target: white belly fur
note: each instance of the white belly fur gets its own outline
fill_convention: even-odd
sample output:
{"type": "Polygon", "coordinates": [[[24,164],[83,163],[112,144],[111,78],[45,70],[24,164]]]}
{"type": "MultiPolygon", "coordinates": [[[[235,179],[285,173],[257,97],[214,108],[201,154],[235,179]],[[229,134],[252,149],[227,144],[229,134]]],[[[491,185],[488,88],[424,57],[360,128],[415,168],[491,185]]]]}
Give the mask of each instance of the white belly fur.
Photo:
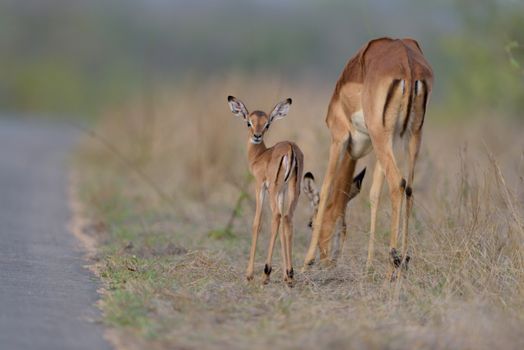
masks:
{"type": "Polygon", "coordinates": [[[353,158],[357,159],[365,156],[372,150],[372,146],[370,137],[364,120],[364,115],[362,110],[360,110],[351,115],[351,120],[354,127],[354,131],[352,132],[350,142],[351,142],[350,153],[353,158]]]}

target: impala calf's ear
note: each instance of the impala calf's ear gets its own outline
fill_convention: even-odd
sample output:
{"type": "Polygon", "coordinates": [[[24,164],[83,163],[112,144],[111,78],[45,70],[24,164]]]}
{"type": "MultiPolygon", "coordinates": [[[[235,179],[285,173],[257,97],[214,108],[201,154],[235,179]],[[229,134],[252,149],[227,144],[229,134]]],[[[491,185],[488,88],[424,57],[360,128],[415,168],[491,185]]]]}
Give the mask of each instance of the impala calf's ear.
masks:
{"type": "Polygon", "coordinates": [[[275,120],[284,118],[288,113],[293,100],[290,98],[287,99],[278,103],[274,108],[270,115],[270,122],[274,121],[275,120]]]}
{"type": "Polygon", "coordinates": [[[246,119],[249,114],[247,109],[243,102],[237,99],[233,96],[228,96],[228,104],[233,114],[244,119],[246,119]]]}

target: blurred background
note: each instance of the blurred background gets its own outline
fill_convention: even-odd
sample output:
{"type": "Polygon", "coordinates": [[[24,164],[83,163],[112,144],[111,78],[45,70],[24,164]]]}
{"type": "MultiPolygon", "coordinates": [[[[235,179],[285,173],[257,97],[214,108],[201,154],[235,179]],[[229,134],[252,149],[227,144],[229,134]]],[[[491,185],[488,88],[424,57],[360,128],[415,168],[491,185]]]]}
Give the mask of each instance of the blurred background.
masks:
{"type": "Polygon", "coordinates": [[[403,0],[340,1],[210,0],[191,1],[169,0],[98,0],[82,1],[60,0],[5,0],[0,3],[0,110],[19,115],[50,115],[66,117],[95,117],[109,107],[143,94],[158,85],[177,87],[183,82],[226,78],[232,74],[271,76],[288,81],[310,79],[319,85],[333,86],[348,58],[366,41],[377,36],[412,37],[418,40],[435,71],[436,81],[431,109],[440,111],[439,116],[455,119],[496,112],[510,118],[521,118],[524,101],[524,2],[517,0],[459,0],[427,1],[403,0]]]}
{"type": "MultiPolygon", "coordinates": [[[[119,343],[131,349],[213,348],[212,344],[222,344],[224,349],[313,348],[421,348],[522,349],[524,321],[524,218],[524,0],[370,0],[366,1],[258,0],[1,0],[0,5],[0,115],[15,119],[38,119],[37,124],[55,124],[43,119],[58,119],[86,130],[73,159],[81,198],[92,226],[86,231],[100,242],[100,276],[108,291],[101,297],[105,324],[118,330],[119,343]],[[297,275],[299,282],[293,293],[284,292],[278,280],[267,288],[243,283],[250,241],[255,199],[246,159],[246,125],[227,108],[226,96],[235,95],[251,109],[270,110],[278,101],[291,96],[294,102],[286,119],[273,123],[265,139],[267,146],[281,140],[295,140],[305,154],[305,169],[314,173],[320,183],[326,167],[330,135],[324,121],[329,99],[342,68],[366,41],[383,36],[416,38],[434,69],[435,82],[425,121],[423,141],[414,183],[415,203],[409,240],[413,259],[398,308],[382,286],[388,259],[389,207],[386,195],[380,209],[376,245],[376,270],[370,276],[364,273],[369,227],[369,185],[375,156],[371,154],[357,164],[357,170],[368,167],[361,195],[351,202],[348,212],[349,235],[340,264],[333,270],[297,275]]],[[[310,206],[302,195],[295,217],[294,260],[298,270],[309,242],[310,206]]],[[[261,275],[269,228],[266,209],[255,270],[261,275]]]]}

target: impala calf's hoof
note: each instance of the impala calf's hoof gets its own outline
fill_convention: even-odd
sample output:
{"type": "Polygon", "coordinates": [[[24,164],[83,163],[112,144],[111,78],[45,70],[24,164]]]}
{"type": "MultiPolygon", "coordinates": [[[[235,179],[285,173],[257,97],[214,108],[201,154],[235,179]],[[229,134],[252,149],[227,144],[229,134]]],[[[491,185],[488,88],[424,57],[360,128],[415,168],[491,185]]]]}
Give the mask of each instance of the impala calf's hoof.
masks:
{"type": "Polygon", "coordinates": [[[263,282],[263,284],[268,284],[270,281],[270,276],[272,269],[272,267],[267,264],[265,264],[264,268],[264,272],[265,276],[263,282]]]}

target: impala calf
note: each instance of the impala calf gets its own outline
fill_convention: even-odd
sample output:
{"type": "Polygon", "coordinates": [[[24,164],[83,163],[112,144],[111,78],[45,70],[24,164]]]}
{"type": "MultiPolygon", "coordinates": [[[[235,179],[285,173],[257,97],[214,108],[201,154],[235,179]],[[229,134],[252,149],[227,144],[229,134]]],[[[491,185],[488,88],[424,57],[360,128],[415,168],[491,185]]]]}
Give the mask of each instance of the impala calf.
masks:
{"type": "Polygon", "coordinates": [[[288,141],[280,142],[271,147],[267,148],[263,139],[264,135],[274,121],[285,117],[288,113],[292,100],[288,99],[278,103],[269,115],[261,111],[256,111],[249,113],[244,103],[232,96],[228,96],[228,104],[233,114],[244,119],[248,129],[248,156],[249,168],[255,179],[256,199],[256,208],[252,231],[252,241],[249,261],[246,273],[246,279],[253,280],[254,262],[257,240],[260,228],[262,209],[265,193],[268,192],[272,216],[271,234],[266,262],[264,269],[264,283],[269,283],[272,267],[272,258],[274,246],[281,223],[284,231],[280,236],[282,261],[282,270],[284,281],[292,286],[294,274],[292,260],[293,217],[300,193],[303,164],[303,154],[296,144],[288,141]]]}

